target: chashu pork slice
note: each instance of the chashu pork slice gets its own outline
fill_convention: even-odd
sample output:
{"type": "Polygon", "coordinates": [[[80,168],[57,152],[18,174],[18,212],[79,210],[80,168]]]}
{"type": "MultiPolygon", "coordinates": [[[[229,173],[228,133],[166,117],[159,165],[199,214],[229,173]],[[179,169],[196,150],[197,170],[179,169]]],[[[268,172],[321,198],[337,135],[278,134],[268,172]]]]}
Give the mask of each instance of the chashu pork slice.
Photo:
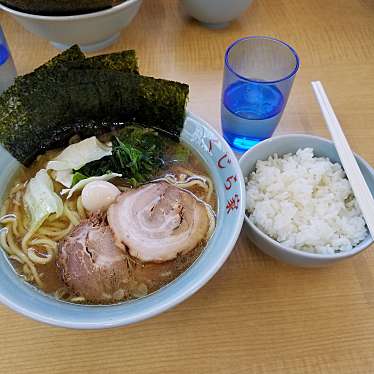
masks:
{"type": "Polygon", "coordinates": [[[163,181],[148,184],[138,189],[123,193],[108,209],[107,218],[116,240],[117,245],[125,245],[132,256],[144,262],[162,262],[175,259],[178,254],[185,254],[198,246],[203,240],[207,238],[210,222],[207,210],[203,202],[199,201],[190,193],[163,181]]]}
{"type": "Polygon", "coordinates": [[[106,223],[105,219],[100,215],[93,215],[88,219],[84,221],[75,228],[71,234],[59,243],[57,262],[64,283],[75,293],[84,297],[87,301],[96,302],[109,302],[118,300],[123,298],[126,290],[129,277],[129,271],[126,257],[121,249],[115,246],[113,235],[110,228],[106,223]]]}
{"type": "Polygon", "coordinates": [[[68,237],[61,241],[59,247],[58,264],[62,278],[66,285],[75,295],[84,297],[86,302],[101,303],[106,304],[128,299],[141,297],[157,290],[174,279],[191,265],[200,251],[190,251],[187,255],[178,256],[175,260],[158,263],[144,263],[127,255],[123,256],[123,250],[115,246],[113,233],[105,221],[97,215],[92,215],[89,219],[81,222],[68,237]]]}

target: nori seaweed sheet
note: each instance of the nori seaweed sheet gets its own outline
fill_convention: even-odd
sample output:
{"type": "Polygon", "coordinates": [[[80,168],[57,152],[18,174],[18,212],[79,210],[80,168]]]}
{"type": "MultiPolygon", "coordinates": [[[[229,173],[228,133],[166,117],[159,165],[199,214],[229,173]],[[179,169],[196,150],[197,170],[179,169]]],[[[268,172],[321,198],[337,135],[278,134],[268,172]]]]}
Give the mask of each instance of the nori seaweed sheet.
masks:
{"type": "Polygon", "coordinates": [[[51,73],[56,69],[63,69],[67,66],[74,64],[80,65],[85,62],[86,58],[84,54],[80,49],[78,45],[75,45],[59,54],[44,64],[37,68],[32,72],[16,78],[16,83],[21,84],[30,77],[37,75],[41,77],[47,74],[51,73]]]}
{"type": "Polygon", "coordinates": [[[9,152],[22,163],[27,166],[40,154],[53,147],[66,145],[72,135],[79,134],[85,137],[96,135],[124,126],[127,121],[135,121],[149,127],[159,128],[174,136],[178,137],[183,126],[188,90],[188,86],[181,83],[146,77],[131,73],[98,69],[54,69],[52,74],[45,74],[46,69],[39,74],[29,74],[27,79],[19,80],[0,97],[0,141],[9,152]]]}
{"type": "Polygon", "coordinates": [[[1,3],[11,8],[24,12],[33,14],[58,16],[82,14],[99,11],[110,8],[126,1],[127,0],[0,0],[1,3]]]}
{"type": "Polygon", "coordinates": [[[20,84],[24,82],[27,79],[36,75],[39,76],[39,79],[43,79],[50,74],[54,74],[56,70],[83,69],[94,69],[113,70],[117,71],[139,73],[137,59],[135,50],[124,50],[124,51],[100,55],[87,58],[80,49],[78,45],[74,45],[53,58],[49,61],[36,69],[33,72],[16,78],[16,82],[20,84]]]}
{"type": "Polygon", "coordinates": [[[139,72],[138,68],[138,64],[136,55],[135,50],[125,50],[125,51],[95,56],[88,58],[86,58],[83,64],[85,68],[100,69],[105,69],[115,71],[130,72],[138,74],[139,72]]]}

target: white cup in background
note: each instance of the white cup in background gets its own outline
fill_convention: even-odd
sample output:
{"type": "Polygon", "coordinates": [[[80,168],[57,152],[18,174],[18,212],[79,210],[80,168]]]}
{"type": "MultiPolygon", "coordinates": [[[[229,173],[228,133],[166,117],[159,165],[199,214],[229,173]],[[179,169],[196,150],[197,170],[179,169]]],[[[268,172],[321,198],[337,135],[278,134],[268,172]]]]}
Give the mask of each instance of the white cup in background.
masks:
{"type": "Polygon", "coordinates": [[[199,21],[206,26],[212,28],[222,28],[227,26],[232,21],[240,16],[251,4],[253,0],[181,0],[187,13],[199,21]]]}

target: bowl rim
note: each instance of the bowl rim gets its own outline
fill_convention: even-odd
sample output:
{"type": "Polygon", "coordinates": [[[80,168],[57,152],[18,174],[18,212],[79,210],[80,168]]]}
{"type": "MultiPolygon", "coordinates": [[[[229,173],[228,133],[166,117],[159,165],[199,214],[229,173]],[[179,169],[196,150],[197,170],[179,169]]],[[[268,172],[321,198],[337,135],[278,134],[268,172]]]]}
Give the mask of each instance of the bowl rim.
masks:
{"type": "MultiPolygon", "coordinates": [[[[244,218],[244,222],[259,236],[264,240],[268,241],[279,249],[291,255],[301,258],[324,261],[338,260],[351,257],[361,252],[371,245],[374,241],[369,232],[365,239],[369,237],[369,241],[367,245],[362,245],[361,242],[355,246],[351,251],[334,254],[323,254],[307,252],[283,245],[265,233],[253,223],[245,213],[244,218]]],[[[248,158],[250,157],[252,151],[268,145],[270,143],[276,141],[281,141],[286,138],[293,138],[296,140],[302,138],[310,138],[334,146],[333,141],[323,137],[309,134],[286,134],[269,138],[257,144],[243,154],[239,161],[243,176],[245,178],[243,171],[243,166],[248,158]]],[[[374,170],[366,160],[353,151],[355,157],[367,168],[370,173],[374,176],[374,170]]],[[[268,157],[272,154],[277,153],[273,151],[268,157]]]]}
{"type": "MultiPolygon", "coordinates": [[[[21,306],[15,300],[6,298],[0,291],[0,302],[18,313],[34,320],[48,324],[53,326],[76,329],[102,329],[118,327],[133,324],[158,315],[165,311],[174,307],[182,302],[195,293],[206,284],[216,274],[226,261],[234,248],[241,231],[245,214],[245,186],[239,163],[232,149],[216,129],[210,126],[208,122],[186,111],[186,121],[189,117],[192,121],[199,123],[204,128],[208,128],[225,146],[225,151],[232,160],[231,165],[237,170],[238,174],[239,189],[243,195],[239,205],[239,215],[234,227],[231,237],[227,244],[221,251],[219,256],[215,257],[209,268],[202,272],[200,277],[189,283],[181,292],[176,292],[166,300],[143,310],[132,316],[128,316],[124,313],[104,322],[100,321],[99,322],[75,321],[71,319],[55,318],[49,317],[42,313],[37,312],[21,306]]],[[[103,308],[117,308],[127,304],[120,304],[102,305],[103,308]]],[[[42,297],[49,298],[43,292],[42,297]]],[[[170,284],[160,289],[161,291],[170,284]]],[[[177,277],[175,281],[179,281],[177,277]]]]}
{"type": "Polygon", "coordinates": [[[10,8],[0,2],[0,8],[9,13],[15,16],[34,20],[63,22],[64,21],[74,21],[88,19],[109,15],[123,9],[136,3],[140,3],[141,4],[143,0],[127,0],[113,7],[99,11],[81,14],[65,16],[54,16],[40,15],[29,13],[24,12],[10,8]]]}

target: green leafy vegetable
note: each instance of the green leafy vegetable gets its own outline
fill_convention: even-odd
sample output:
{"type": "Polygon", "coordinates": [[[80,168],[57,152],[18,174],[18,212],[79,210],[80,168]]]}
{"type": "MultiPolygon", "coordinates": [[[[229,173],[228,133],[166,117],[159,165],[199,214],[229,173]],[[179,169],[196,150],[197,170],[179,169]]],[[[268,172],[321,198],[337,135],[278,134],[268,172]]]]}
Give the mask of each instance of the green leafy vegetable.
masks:
{"type": "Polygon", "coordinates": [[[155,175],[163,164],[163,159],[164,143],[156,130],[137,126],[132,125],[121,130],[112,140],[112,156],[108,156],[96,161],[90,162],[75,172],[88,176],[94,176],[112,173],[121,173],[123,178],[127,180],[129,184],[135,186],[148,181],[155,175]]]}
{"type": "Polygon", "coordinates": [[[82,180],[86,179],[89,177],[79,172],[75,172],[73,175],[73,177],[71,187],[75,186],[78,183],[82,180]]]}

